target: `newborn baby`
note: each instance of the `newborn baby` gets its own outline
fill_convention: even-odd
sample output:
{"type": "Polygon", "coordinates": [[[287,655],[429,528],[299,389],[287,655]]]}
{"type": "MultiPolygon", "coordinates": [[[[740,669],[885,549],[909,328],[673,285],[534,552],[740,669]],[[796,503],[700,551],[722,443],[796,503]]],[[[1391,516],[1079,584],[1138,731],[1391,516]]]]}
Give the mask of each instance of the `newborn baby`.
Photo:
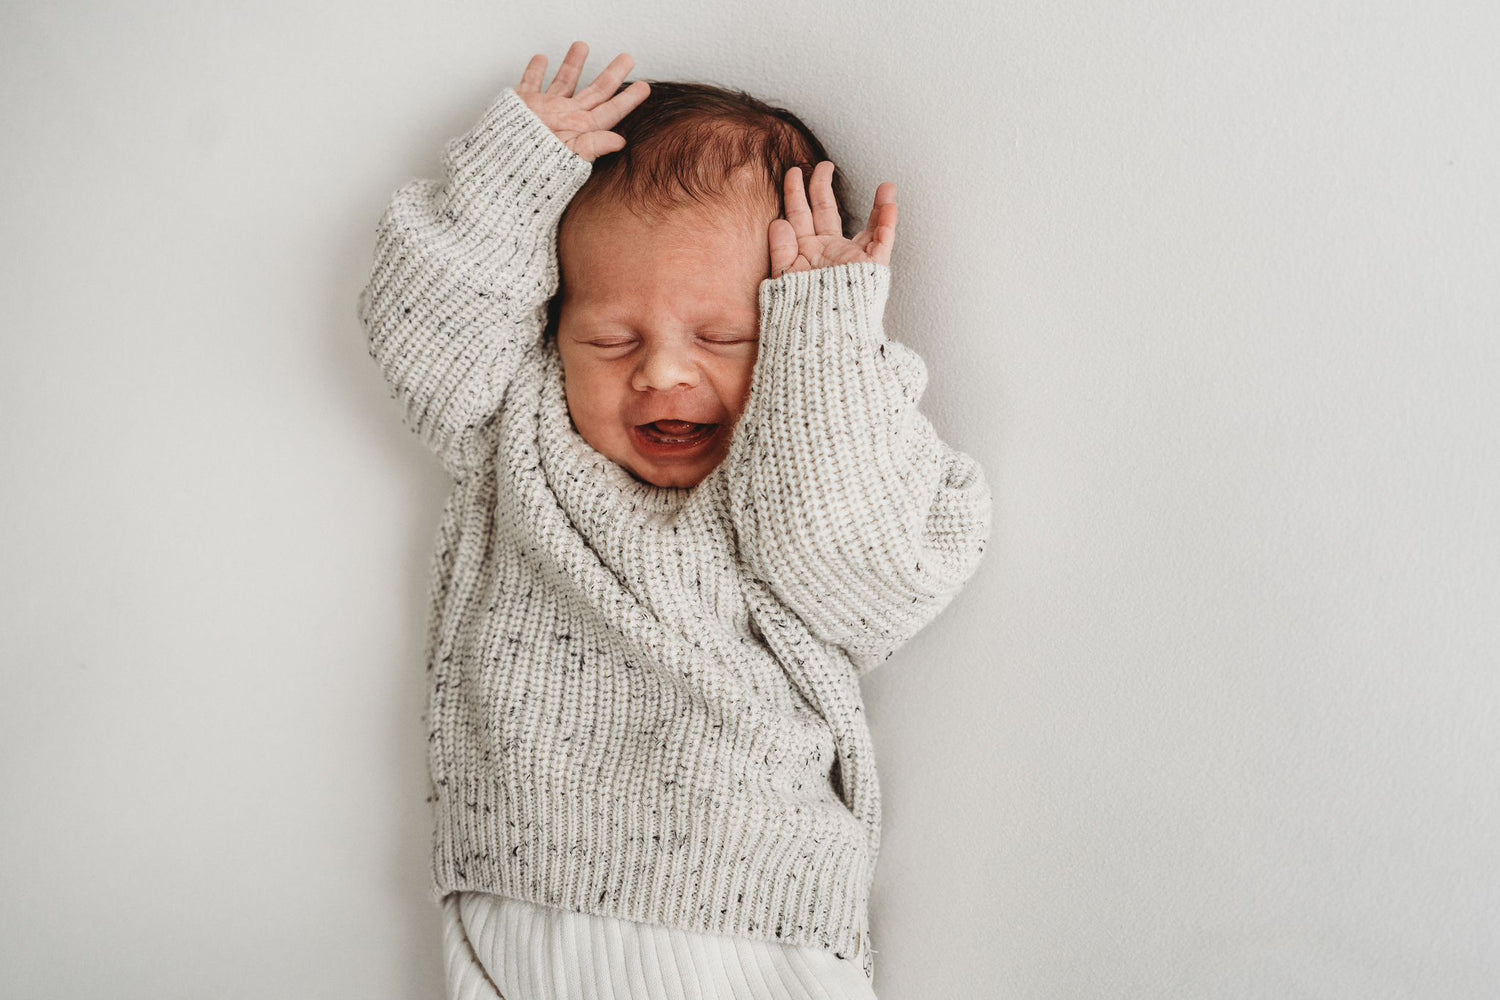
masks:
{"type": "Polygon", "coordinates": [[[857,680],[931,620],[974,573],[988,536],[990,495],[977,463],[943,443],[916,407],[927,380],[921,359],[882,332],[896,217],[894,185],[880,185],[866,226],[857,234],[840,213],[840,184],[820,142],[796,116],[743,94],[697,84],[622,84],[634,63],[624,54],[579,90],[586,49],[577,42],[546,89],[541,55],[467,133],[448,144],[443,180],[416,180],[397,190],[379,224],[374,268],[359,303],[371,350],[414,428],[454,478],[433,565],[428,652],[430,764],[435,822],[433,889],[444,905],[451,997],[872,997],[867,901],[879,842],[879,788],[857,680]]]}
{"type": "MultiPolygon", "coordinates": [[[[782,132],[767,138],[779,146],[751,160],[744,133],[726,144],[723,131],[764,113],[710,87],[667,83],[625,131],[644,135],[590,179],[571,204],[561,224],[558,248],[563,279],[556,323],[572,422],[586,442],[639,478],[659,486],[694,486],[727,455],[732,428],[744,408],[756,356],[759,284],[767,277],[768,253],[779,258],[778,274],[852,260],[889,263],[896,219],[895,187],[881,185],[868,229],[851,241],[843,239],[843,224],[832,189],[833,163],[821,161],[812,176],[813,212],[801,187],[801,167],[791,167],[784,178],[790,211],[782,220],[777,185],[763,161],[768,152],[821,160],[823,147],[795,117],[782,111],[782,132]],[[717,163],[692,150],[695,143],[709,146],[717,163]],[[672,178],[680,187],[671,187],[654,178],[672,178]]],[[[559,121],[568,99],[536,89],[525,99],[544,121],[559,121]]],[[[635,107],[650,90],[639,81],[617,96],[617,109],[635,107]]],[[[579,132],[575,144],[602,133],[579,132]]]]}
{"type": "MultiPolygon", "coordinates": [[[[758,330],[757,291],[767,269],[766,228],[776,210],[771,199],[733,211],[695,204],[661,206],[651,218],[604,194],[575,200],[562,223],[557,247],[563,276],[555,330],[565,376],[569,414],[580,435],[595,449],[645,482],[664,487],[694,487],[718,466],[728,452],[733,427],[744,409],[757,352],[758,330]]],[[[735,178],[746,195],[747,179],[735,178]]]]}

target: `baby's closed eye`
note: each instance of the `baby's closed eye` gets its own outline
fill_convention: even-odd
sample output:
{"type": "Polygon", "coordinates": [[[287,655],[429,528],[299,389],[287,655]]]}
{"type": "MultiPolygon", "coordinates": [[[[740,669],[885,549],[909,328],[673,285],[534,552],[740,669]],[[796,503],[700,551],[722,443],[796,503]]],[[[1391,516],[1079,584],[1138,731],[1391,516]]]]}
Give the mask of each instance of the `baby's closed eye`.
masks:
{"type": "Polygon", "coordinates": [[[755,333],[721,332],[708,331],[697,334],[697,339],[701,342],[714,345],[733,345],[757,342],[758,337],[755,333]]]}
{"type": "MultiPolygon", "coordinates": [[[[579,342],[606,355],[617,356],[628,352],[641,344],[641,338],[626,334],[595,336],[579,342]]],[[[698,344],[711,348],[731,348],[757,344],[758,338],[755,334],[706,332],[693,335],[698,344]]]]}
{"type": "Polygon", "coordinates": [[[599,337],[590,339],[582,342],[590,346],[606,349],[623,348],[633,346],[637,341],[636,337],[623,336],[599,337]]]}

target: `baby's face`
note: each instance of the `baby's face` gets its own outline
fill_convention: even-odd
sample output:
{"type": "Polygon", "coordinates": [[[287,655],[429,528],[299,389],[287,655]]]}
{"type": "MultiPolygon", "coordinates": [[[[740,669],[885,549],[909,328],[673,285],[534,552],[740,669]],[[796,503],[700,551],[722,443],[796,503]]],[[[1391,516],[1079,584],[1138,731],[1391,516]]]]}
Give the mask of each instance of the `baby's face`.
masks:
{"type": "Polygon", "coordinates": [[[758,287],[769,271],[766,230],[772,217],[697,205],[673,209],[660,220],[646,220],[619,206],[595,203],[565,217],[557,241],[565,295],[559,307],[557,333],[570,415],[580,435],[595,449],[644,481],[660,487],[693,487],[707,476],[727,454],[732,428],[745,407],[758,348],[758,287]]]}

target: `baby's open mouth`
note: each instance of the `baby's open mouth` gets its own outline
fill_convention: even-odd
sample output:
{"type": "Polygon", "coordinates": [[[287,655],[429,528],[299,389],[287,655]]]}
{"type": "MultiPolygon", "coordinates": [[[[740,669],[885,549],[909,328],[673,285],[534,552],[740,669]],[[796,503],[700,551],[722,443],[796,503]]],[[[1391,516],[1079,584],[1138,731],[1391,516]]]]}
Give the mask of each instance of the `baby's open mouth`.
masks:
{"type": "Polygon", "coordinates": [[[664,445],[689,445],[698,443],[713,435],[720,425],[713,423],[699,423],[677,420],[660,420],[651,423],[639,425],[635,428],[641,436],[654,443],[664,445]]]}

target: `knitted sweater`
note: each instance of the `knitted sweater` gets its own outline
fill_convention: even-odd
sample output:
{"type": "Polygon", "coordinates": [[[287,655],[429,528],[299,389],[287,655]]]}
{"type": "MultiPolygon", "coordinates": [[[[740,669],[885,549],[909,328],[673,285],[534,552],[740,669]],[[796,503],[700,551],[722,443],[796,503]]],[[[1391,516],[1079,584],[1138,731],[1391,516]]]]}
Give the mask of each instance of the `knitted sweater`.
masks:
{"type": "Polygon", "coordinates": [[[868,262],[787,274],[759,285],[760,343],[748,402],[722,464],[691,490],[646,485],[590,447],[570,423],[556,341],[544,336],[547,302],[557,289],[556,230],[562,212],[591,171],[507,88],[467,133],[447,143],[442,180],[417,179],[397,189],[379,223],[372,276],[358,303],[369,346],[410,426],[436,453],[455,482],[443,515],[432,572],[428,657],[430,766],[435,824],[433,891],[478,890],[599,915],[854,953],[867,929],[868,896],[880,839],[880,791],[857,679],[930,621],[973,573],[988,535],[989,492],[977,463],[945,445],[916,407],[926,380],[921,359],[881,331],[890,269],[868,262]]]}

